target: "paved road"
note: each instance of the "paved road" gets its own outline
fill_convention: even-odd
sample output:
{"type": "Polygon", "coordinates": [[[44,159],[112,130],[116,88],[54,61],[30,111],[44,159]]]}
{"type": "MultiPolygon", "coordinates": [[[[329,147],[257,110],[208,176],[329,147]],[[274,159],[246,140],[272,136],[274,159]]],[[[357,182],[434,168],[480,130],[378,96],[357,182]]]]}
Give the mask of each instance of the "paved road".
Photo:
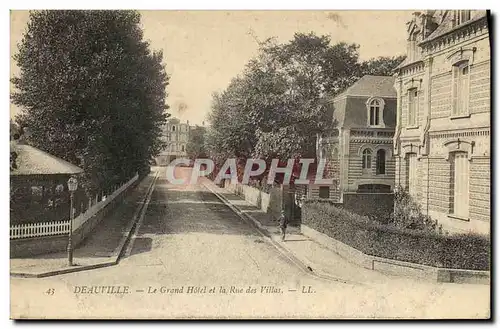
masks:
{"type": "MultiPolygon", "coordinates": [[[[66,317],[103,318],[241,317],[245,318],[266,317],[400,317],[436,317],[439,313],[452,317],[483,316],[489,302],[487,286],[419,283],[414,281],[398,281],[393,285],[348,284],[321,280],[305,274],[263,238],[257,231],[242,221],[214,195],[200,185],[170,185],[166,180],[163,167],[153,192],[146,213],[125,257],[118,266],[40,279],[11,279],[12,303],[12,316],[21,316],[57,318],[66,317]],[[75,289],[93,285],[116,285],[127,286],[128,294],[75,294],[75,289]]],[[[180,167],[176,174],[187,176],[190,170],[180,167]]]]}

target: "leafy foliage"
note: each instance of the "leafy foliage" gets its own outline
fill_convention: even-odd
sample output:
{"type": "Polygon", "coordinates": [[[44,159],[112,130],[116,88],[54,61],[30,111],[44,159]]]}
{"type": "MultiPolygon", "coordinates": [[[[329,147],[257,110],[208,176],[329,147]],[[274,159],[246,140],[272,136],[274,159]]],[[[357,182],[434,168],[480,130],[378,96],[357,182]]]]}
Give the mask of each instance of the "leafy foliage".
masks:
{"type": "Polygon", "coordinates": [[[207,153],[205,149],[205,134],[206,130],[205,127],[200,126],[196,126],[191,129],[189,135],[189,139],[186,146],[186,150],[187,154],[190,159],[203,158],[207,158],[207,153]]]}
{"type": "Polygon", "coordinates": [[[384,225],[365,216],[358,215],[327,202],[316,200],[306,200],[302,208],[302,223],[334,239],[361,251],[365,254],[403,261],[438,267],[479,270],[488,270],[490,266],[490,258],[491,242],[488,236],[471,233],[447,235],[439,234],[432,230],[420,229],[407,229],[390,225],[384,225]]]}
{"type": "Polygon", "coordinates": [[[383,57],[374,58],[367,61],[361,63],[361,69],[362,75],[370,75],[387,76],[391,76],[394,74],[393,70],[400,64],[403,62],[406,56],[402,55],[401,56],[387,57],[381,56],[383,57]]]}
{"type": "Polygon", "coordinates": [[[20,128],[11,118],[10,121],[10,140],[12,140],[17,139],[14,137],[18,137],[20,133],[20,128]]]}
{"type": "Polygon", "coordinates": [[[12,101],[23,109],[17,120],[21,126],[28,126],[31,132],[30,143],[37,147],[82,167],[85,171],[85,186],[89,189],[106,188],[120,182],[145,168],[152,157],[158,154],[163,146],[161,140],[161,126],[166,120],[166,88],[169,80],[162,62],[162,52],[151,52],[140,27],[140,14],[134,11],[35,11],[31,12],[27,29],[14,57],[20,69],[20,74],[11,80],[16,89],[12,96],[12,101]]]}
{"type": "Polygon", "coordinates": [[[335,124],[332,120],[332,108],[328,99],[344,90],[365,74],[381,74],[390,70],[399,63],[399,58],[381,58],[359,63],[358,45],[343,43],[331,44],[330,36],[319,36],[312,34],[295,33],[293,40],[279,45],[274,38],[261,42],[258,55],[247,64],[241,75],[233,79],[226,90],[220,93],[214,94],[209,120],[211,125],[207,133],[207,147],[212,157],[218,161],[230,157],[247,158],[256,157],[268,160],[272,158],[287,159],[306,157],[315,157],[316,147],[316,135],[328,130],[335,124]]]}
{"type": "Polygon", "coordinates": [[[409,193],[405,189],[400,186],[394,193],[394,212],[391,216],[390,223],[397,227],[405,229],[414,229],[430,231],[442,231],[442,227],[434,220],[432,220],[430,216],[423,214],[419,203],[415,201],[409,193]]]}

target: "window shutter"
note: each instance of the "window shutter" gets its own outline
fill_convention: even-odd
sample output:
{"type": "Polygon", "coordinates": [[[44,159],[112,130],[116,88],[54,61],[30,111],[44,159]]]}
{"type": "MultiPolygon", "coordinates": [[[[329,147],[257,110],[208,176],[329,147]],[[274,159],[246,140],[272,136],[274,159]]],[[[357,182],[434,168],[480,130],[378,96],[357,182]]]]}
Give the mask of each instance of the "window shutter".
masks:
{"type": "Polygon", "coordinates": [[[459,72],[457,67],[453,67],[452,90],[452,114],[457,116],[458,112],[458,91],[459,93],[458,86],[459,72]]]}
{"type": "Polygon", "coordinates": [[[460,114],[466,114],[468,109],[468,105],[469,83],[469,68],[470,67],[466,66],[462,68],[461,69],[461,78],[460,95],[461,103],[460,110],[460,114]]]}
{"type": "Polygon", "coordinates": [[[466,218],[468,217],[469,207],[469,188],[468,179],[469,165],[466,153],[456,153],[454,159],[455,170],[454,175],[454,179],[455,181],[453,194],[454,196],[454,211],[455,215],[466,218]]]}
{"type": "Polygon", "coordinates": [[[417,111],[418,105],[418,92],[416,88],[413,88],[408,91],[408,103],[409,101],[408,110],[408,125],[412,126],[416,125],[417,111]]]}
{"type": "Polygon", "coordinates": [[[414,111],[413,124],[416,125],[418,121],[419,103],[419,98],[417,89],[415,89],[414,92],[414,111]]]}

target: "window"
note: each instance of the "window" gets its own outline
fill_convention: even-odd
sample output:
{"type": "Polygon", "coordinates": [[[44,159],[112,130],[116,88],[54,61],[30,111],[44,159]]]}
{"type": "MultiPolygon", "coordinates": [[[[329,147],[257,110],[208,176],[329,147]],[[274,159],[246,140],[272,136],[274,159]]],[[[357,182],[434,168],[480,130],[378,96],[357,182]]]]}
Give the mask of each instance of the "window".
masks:
{"type": "Polygon", "coordinates": [[[320,186],[319,189],[319,198],[328,199],[329,197],[330,192],[330,188],[327,186],[320,186]]]}
{"type": "Polygon", "coordinates": [[[365,149],[362,154],[362,168],[365,169],[370,169],[371,167],[371,163],[372,151],[369,149],[365,149]]]}
{"type": "Polygon", "coordinates": [[[416,196],[417,184],[417,154],[413,153],[408,153],[407,156],[407,189],[410,195],[414,197],[416,196]]]}
{"type": "Polygon", "coordinates": [[[417,88],[413,88],[408,90],[408,126],[414,126],[417,124],[418,106],[418,93],[417,88]]]}
{"type": "Polygon", "coordinates": [[[380,125],[380,119],[381,109],[382,105],[380,100],[377,99],[373,99],[369,104],[369,125],[372,126],[376,126],[380,125]]]}
{"type": "Polygon", "coordinates": [[[453,66],[453,90],[452,111],[452,115],[455,116],[467,115],[468,111],[469,91],[469,65],[468,61],[462,61],[453,66]]]}
{"type": "Polygon", "coordinates": [[[376,170],[376,174],[385,174],[385,169],[386,155],[386,151],[382,149],[381,149],[377,151],[377,161],[376,166],[377,164],[376,170]]]}
{"type": "Polygon", "coordinates": [[[469,164],[466,152],[458,152],[453,155],[451,166],[451,197],[452,201],[450,207],[453,214],[462,218],[468,218],[469,216],[469,164]]]}
{"type": "Polygon", "coordinates": [[[185,147],[183,144],[181,147],[181,151],[184,152],[185,151],[185,147]]]}
{"type": "Polygon", "coordinates": [[[175,131],[175,128],[177,127],[173,126],[172,127],[172,131],[175,131]]]}
{"type": "Polygon", "coordinates": [[[459,10],[455,12],[455,26],[458,25],[462,24],[470,20],[471,18],[471,11],[469,10],[459,10]]]}

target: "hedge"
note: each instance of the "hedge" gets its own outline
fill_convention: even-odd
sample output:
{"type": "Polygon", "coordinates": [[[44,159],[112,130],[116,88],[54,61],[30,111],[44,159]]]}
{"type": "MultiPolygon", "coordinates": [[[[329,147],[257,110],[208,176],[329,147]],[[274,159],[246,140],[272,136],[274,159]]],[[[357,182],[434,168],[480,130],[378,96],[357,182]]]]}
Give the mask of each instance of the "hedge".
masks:
{"type": "Polygon", "coordinates": [[[471,233],[450,235],[444,235],[433,232],[425,231],[402,229],[382,224],[351,212],[329,203],[315,201],[305,202],[302,211],[302,223],[332,238],[348,245],[369,255],[443,268],[450,268],[480,270],[489,270],[490,258],[490,240],[488,236],[471,233]]]}

